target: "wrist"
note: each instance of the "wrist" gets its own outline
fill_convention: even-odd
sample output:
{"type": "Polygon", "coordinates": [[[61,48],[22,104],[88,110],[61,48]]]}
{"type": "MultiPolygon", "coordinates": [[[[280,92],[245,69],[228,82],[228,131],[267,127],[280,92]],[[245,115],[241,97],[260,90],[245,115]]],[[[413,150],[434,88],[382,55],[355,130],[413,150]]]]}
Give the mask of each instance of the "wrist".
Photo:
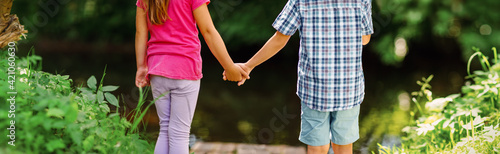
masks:
{"type": "Polygon", "coordinates": [[[147,65],[143,64],[141,65],[137,65],[137,69],[140,70],[138,69],[143,69],[147,68],[147,65]]]}
{"type": "Polygon", "coordinates": [[[256,67],[256,65],[252,65],[252,64],[248,62],[243,64],[243,65],[249,69],[252,70],[256,67]]]}
{"type": "Polygon", "coordinates": [[[230,64],[222,65],[222,66],[224,70],[228,70],[235,69],[235,67],[236,67],[234,63],[230,64]]]}

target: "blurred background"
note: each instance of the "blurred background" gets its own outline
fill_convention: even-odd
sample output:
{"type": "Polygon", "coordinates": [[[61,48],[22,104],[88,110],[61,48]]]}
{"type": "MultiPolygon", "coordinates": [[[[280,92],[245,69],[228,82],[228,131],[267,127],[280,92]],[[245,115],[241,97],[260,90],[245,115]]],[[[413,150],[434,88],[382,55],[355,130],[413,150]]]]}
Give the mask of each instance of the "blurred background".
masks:
{"type": "MultiPolygon", "coordinates": [[[[433,74],[432,89],[435,95],[442,96],[460,92],[460,88],[465,82],[467,60],[473,51],[471,47],[478,47],[488,56],[492,47],[500,47],[500,12],[496,11],[500,6],[500,0],[467,1],[463,0],[373,0],[373,20],[375,31],[370,44],[364,47],[363,57],[366,85],[366,96],[361,108],[360,125],[361,139],[354,145],[357,152],[375,148],[377,143],[390,145],[398,143],[401,130],[409,120],[411,112],[415,110],[411,101],[411,92],[419,90],[416,81],[433,74]]],[[[32,47],[43,59],[43,71],[68,75],[74,80],[74,86],[81,86],[92,75],[101,76],[106,68],[104,84],[121,86],[115,94],[122,95],[122,105],[128,108],[134,108],[138,91],[134,84],[136,67],[134,48],[136,0],[14,0],[12,14],[17,14],[21,22],[29,32],[27,38],[18,43],[20,54],[27,54],[32,47]]],[[[252,79],[239,88],[235,83],[221,81],[222,68],[202,41],[203,73],[200,95],[191,131],[197,140],[206,141],[302,145],[298,140],[300,125],[300,101],[296,95],[296,71],[298,56],[299,37],[297,32],[283,50],[271,59],[258,67],[251,73],[252,79]]],[[[275,32],[271,25],[287,1],[283,0],[213,0],[209,6],[214,23],[225,41],[230,54],[235,62],[246,62],[275,32]]],[[[150,141],[154,142],[158,132],[158,119],[153,107],[145,121],[149,124],[145,130],[150,141]]],[[[473,65],[473,69],[480,67],[473,65]]]]}

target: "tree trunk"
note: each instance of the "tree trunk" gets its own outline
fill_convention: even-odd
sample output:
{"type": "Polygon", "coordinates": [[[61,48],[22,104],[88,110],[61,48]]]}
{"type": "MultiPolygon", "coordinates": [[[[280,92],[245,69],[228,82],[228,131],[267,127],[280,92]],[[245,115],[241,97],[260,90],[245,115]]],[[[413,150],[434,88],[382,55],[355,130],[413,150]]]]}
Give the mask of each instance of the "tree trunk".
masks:
{"type": "Polygon", "coordinates": [[[0,49],[6,46],[9,42],[16,41],[20,40],[20,36],[21,36],[28,32],[24,30],[24,26],[19,23],[19,19],[16,15],[12,15],[10,14],[13,2],[13,0],[0,0],[0,49]]]}

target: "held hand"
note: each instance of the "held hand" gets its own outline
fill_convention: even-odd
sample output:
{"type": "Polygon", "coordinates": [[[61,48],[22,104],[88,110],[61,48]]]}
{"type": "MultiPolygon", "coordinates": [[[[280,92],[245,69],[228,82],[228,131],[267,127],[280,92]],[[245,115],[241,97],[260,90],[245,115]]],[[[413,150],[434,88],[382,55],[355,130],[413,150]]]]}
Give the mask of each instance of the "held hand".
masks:
{"type": "Polygon", "coordinates": [[[234,69],[235,67],[238,72],[237,73],[229,74],[230,73],[229,70],[225,70],[223,73],[223,80],[227,81],[226,80],[238,82],[242,81],[242,79],[250,79],[249,74],[249,73],[242,69],[239,65],[235,64],[234,65],[234,69]],[[234,75],[234,77],[232,78],[229,76],[234,75]],[[230,80],[232,79],[240,79],[238,80],[230,80]]]}
{"type": "Polygon", "coordinates": [[[248,72],[247,74],[241,67],[240,67],[235,64],[234,65],[226,69],[223,74],[223,79],[226,80],[237,82],[242,80],[244,78],[249,78],[248,72]]]}
{"type": "Polygon", "coordinates": [[[372,35],[363,35],[362,38],[362,45],[366,45],[370,42],[371,36],[372,35]]]}
{"type": "MultiPolygon", "coordinates": [[[[246,64],[247,63],[238,63],[235,65],[237,65],[242,69],[249,75],[253,69],[253,68],[248,67],[246,64]]],[[[247,79],[251,79],[249,78],[243,78],[242,80],[238,82],[238,86],[240,86],[244,84],[247,79]]]]}
{"type": "Polygon", "coordinates": [[[146,67],[139,67],[137,70],[136,74],[136,78],[135,83],[137,87],[141,88],[146,86],[150,84],[149,83],[146,78],[147,72],[148,72],[148,68],[146,67]]]}
{"type": "MultiPolygon", "coordinates": [[[[240,67],[247,75],[251,74],[249,73],[254,69],[249,67],[244,63],[236,63],[236,65],[240,67]]],[[[249,75],[248,78],[244,77],[238,82],[238,86],[240,86],[244,84],[247,79],[250,79],[249,75]]],[[[226,80],[227,80],[227,78],[225,72],[223,74],[223,79],[226,80]]]]}

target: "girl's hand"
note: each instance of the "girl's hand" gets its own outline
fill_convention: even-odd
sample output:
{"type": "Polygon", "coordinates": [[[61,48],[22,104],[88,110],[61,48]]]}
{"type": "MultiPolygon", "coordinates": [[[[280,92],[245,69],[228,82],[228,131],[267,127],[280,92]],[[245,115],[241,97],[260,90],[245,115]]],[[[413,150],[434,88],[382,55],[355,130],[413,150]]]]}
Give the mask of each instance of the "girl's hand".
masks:
{"type": "MultiPolygon", "coordinates": [[[[237,65],[241,68],[249,75],[253,69],[253,68],[247,66],[246,63],[238,63],[237,65]]],[[[251,79],[249,78],[243,78],[242,80],[238,82],[238,86],[240,86],[244,84],[247,79],[251,79]]]]}
{"type": "Polygon", "coordinates": [[[223,75],[223,79],[226,80],[237,82],[241,81],[243,79],[249,79],[249,76],[247,72],[237,65],[235,64],[233,65],[224,71],[223,75]]]}
{"type": "Polygon", "coordinates": [[[137,87],[141,88],[149,85],[149,83],[146,78],[147,72],[148,74],[148,70],[147,66],[143,66],[145,67],[138,67],[136,74],[136,78],[135,83],[137,87]]]}
{"type": "MultiPolygon", "coordinates": [[[[242,75],[242,80],[238,81],[238,86],[239,86],[243,85],[246,80],[251,78],[249,76],[250,72],[254,69],[249,67],[245,64],[247,63],[237,63],[234,65],[236,65],[242,69],[248,76],[246,76],[246,77],[242,75]]],[[[226,80],[227,80],[226,73],[227,72],[223,72],[223,79],[226,80]]]]}

